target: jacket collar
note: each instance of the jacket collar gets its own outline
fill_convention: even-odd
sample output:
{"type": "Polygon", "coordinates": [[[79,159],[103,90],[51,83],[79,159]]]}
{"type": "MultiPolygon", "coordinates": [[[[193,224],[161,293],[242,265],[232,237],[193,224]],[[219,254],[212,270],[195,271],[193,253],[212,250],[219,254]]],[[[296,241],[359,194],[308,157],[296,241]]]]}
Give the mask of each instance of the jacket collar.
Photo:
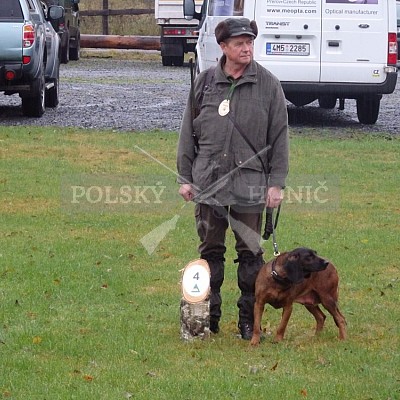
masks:
{"type": "MultiPolygon", "coordinates": [[[[238,84],[245,83],[245,82],[256,83],[258,78],[256,77],[258,65],[253,59],[245,70],[242,76],[239,80],[238,84]]],[[[215,74],[215,84],[222,83],[230,83],[223,69],[223,65],[225,64],[226,60],[226,56],[222,55],[216,67],[215,74]]]]}

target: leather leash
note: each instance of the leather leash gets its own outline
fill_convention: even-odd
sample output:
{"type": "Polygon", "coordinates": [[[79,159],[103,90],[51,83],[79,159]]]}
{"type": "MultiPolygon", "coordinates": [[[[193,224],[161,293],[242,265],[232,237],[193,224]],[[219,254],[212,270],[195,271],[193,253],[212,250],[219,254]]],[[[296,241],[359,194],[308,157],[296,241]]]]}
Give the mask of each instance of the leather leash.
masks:
{"type": "Polygon", "coordinates": [[[272,241],[274,252],[274,256],[276,257],[280,255],[276,238],[276,229],[278,224],[281,208],[281,204],[280,204],[277,209],[275,220],[273,214],[275,209],[271,208],[267,208],[266,211],[266,219],[264,232],[262,236],[264,240],[268,240],[271,234],[272,234],[272,241]]]}

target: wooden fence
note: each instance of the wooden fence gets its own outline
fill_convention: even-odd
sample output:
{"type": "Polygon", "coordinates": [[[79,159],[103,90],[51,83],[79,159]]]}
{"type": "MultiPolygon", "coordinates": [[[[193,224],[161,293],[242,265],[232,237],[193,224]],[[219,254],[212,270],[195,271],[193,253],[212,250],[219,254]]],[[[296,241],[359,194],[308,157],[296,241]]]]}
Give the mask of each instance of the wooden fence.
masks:
{"type": "Polygon", "coordinates": [[[109,9],[109,0],[103,0],[103,9],[99,10],[84,10],[80,11],[80,15],[85,16],[102,16],[102,35],[109,35],[109,16],[122,15],[139,15],[154,14],[154,8],[142,9],[121,9],[113,10],[109,9]]]}

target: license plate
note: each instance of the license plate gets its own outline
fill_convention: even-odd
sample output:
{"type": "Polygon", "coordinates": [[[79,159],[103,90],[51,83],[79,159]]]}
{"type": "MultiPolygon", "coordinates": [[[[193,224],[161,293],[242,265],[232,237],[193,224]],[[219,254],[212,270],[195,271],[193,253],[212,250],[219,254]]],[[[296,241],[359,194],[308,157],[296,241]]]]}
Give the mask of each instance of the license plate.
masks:
{"type": "Polygon", "coordinates": [[[197,43],[197,39],[187,39],[187,43],[190,44],[196,44],[197,43]]]}
{"type": "Polygon", "coordinates": [[[266,55],[279,55],[300,56],[306,56],[310,55],[310,43],[266,43],[266,55]]]}

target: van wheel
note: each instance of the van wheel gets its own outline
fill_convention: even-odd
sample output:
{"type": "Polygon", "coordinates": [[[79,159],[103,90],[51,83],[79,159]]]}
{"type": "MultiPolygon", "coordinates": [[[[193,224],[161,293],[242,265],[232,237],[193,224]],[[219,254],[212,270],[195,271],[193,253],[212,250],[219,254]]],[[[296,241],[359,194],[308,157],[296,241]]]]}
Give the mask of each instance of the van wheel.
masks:
{"type": "Polygon", "coordinates": [[[369,97],[361,97],[356,100],[357,111],[357,115],[360,123],[365,124],[375,124],[378,118],[380,106],[380,102],[381,96],[371,96],[369,97]]]}
{"type": "Polygon", "coordinates": [[[318,100],[319,106],[324,109],[333,109],[336,105],[337,100],[335,97],[331,96],[322,96],[318,98],[318,100]]]}
{"type": "Polygon", "coordinates": [[[23,115],[30,117],[40,117],[44,114],[45,110],[45,83],[44,68],[42,67],[39,77],[35,80],[32,86],[33,88],[33,92],[31,96],[22,98],[22,107],[23,115]]]}

